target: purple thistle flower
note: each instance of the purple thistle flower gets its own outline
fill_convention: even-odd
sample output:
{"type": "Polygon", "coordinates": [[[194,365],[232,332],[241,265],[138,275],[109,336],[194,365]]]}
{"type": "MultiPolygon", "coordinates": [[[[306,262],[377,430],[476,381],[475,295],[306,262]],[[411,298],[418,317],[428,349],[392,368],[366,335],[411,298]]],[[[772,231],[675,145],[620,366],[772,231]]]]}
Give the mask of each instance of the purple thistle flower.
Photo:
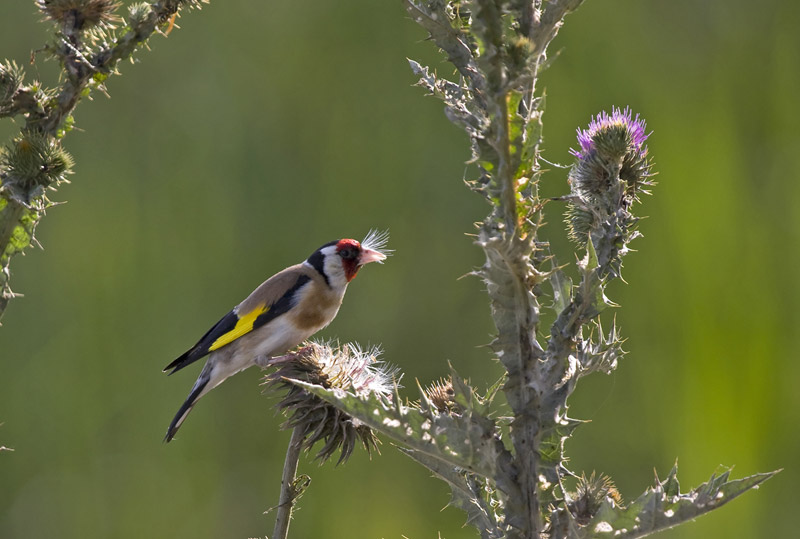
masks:
{"type": "MultiPolygon", "coordinates": [[[[611,113],[602,112],[592,119],[587,129],[577,129],[578,149],[569,149],[576,160],[568,176],[572,198],[566,213],[570,237],[580,243],[584,243],[591,237],[606,234],[620,226],[632,234],[636,219],[630,212],[633,203],[639,201],[639,194],[649,194],[645,189],[652,184],[651,162],[648,156],[646,123],[638,114],[634,117],[630,108],[613,107],[611,113]]],[[[618,237],[610,240],[616,250],[618,237]]]]}
{"type": "Polygon", "coordinates": [[[577,128],[577,137],[580,149],[570,149],[570,153],[580,159],[586,158],[595,147],[595,137],[600,133],[613,127],[624,127],[630,136],[631,143],[636,151],[641,151],[644,144],[649,135],[646,131],[646,123],[638,114],[633,119],[631,110],[628,106],[623,110],[613,106],[611,115],[604,111],[591,120],[588,129],[582,130],[577,128]]]}

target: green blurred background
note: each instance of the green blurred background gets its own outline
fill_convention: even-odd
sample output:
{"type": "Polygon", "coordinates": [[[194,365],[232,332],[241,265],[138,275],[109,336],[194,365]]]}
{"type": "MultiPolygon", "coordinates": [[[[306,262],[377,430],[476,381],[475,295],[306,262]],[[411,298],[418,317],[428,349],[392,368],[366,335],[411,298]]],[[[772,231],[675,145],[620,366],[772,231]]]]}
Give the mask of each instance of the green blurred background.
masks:
{"type": "MultiPolygon", "coordinates": [[[[396,1],[350,0],[346,2],[214,0],[206,9],[184,15],[169,38],[157,37],[107,84],[111,100],[99,94],[76,110],[78,128],[65,140],[76,161],[75,176],[52,197],[68,204],[50,209],[36,234],[45,248],[14,259],[12,287],[26,296],[10,303],[0,335],[0,442],[16,451],[0,453],[0,538],[264,538],[272,528],[280,474],[288,433],[280,431],[274,397],[262,395],[256,369],[234,377],[201,401],[173,444],[161,443],[167,424],[189,391],[200,366],[167,378],[160,370],[263,279],[336,237],[362,237],[370,227],[390,228],[396,255],[383,266],[369,266],[353,282],[339,317],[322,335],[384,345],[386,359],[403,367],[410,397],[416,377],[424,384],[446,373],[446,360],[483,388],[501,372],[484,347],[493,329],[480,281],[461,277],[483,261],[467,235],[488,207],[461,184],[469,154],[467,137],[444,118],[441,104],[418,89],[404,58],[417,58],[445,75],[452,72],[396,1]]],[[[666,538],[793,537],[800,447],[797,345],[799,312],[798,110],[800,106],[800,4],[794,2],[590,0],[568,21],[550,50],[562,54],[541,80],[547,92],[545,158],[568,163],[575,130],[601,109],[629,105],[647,119],[659,184],[641,208],[643,234],[625,264],[626,281],[610,289],[630,353],[615,374],[586,379],[572,401],[571,415],[591,420],[567,445],[573,469],[610,473],[626,499],[634,498],[678,459],[684,488],[705,482],[719,464],[736,465],[735,476],[786,467],[775,479],[697,522],[660,535],[666,538]]],[[[446,487],[385,442],[382,455],[369,461],[361,450],[339,468],[303,460],[300,469],[314,478],[292,526],[293,537],[370,538],[476,537],[458,510],[446,509],[446,487]]],[[[0,55],[24,63],[49,37],[31,1],[0,2],[0,55]]],[[[562,261],[573,261],[555,204],[547,228],[562,261]]],[[[554,168],[542,178],[546,195],[565,192],[565,171],[554,168]]],[[[54,66],[48,62],[38,74],[52,84],[54,66]]],[[[5,121],[0,133],[5,141],[17,127],[5,121]]]]}

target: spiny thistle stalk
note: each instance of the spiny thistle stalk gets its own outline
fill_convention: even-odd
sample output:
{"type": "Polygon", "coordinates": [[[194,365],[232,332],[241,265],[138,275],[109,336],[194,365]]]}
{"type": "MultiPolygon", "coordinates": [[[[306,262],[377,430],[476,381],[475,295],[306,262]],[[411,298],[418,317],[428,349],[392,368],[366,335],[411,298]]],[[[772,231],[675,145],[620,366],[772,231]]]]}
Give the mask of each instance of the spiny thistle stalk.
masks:
{"type": "Polygon", "coordinates": [[[156,32],[167,27],[179,10],[200,7],[209,0],[160,0],[129,5],[125,18],[117,13],[122,5],[115,0],[34,0],[43,17],[54,26],[53,38],[38,55],[56,59],[61,67],[58,88],[47,88],[37,81],[25,82],[25,72],[13,61],[0,62],[0,118],[22,117],[24,121],[19,134],[0,150],[0,318],[13,295],[9,285],[11,259],[36,241],[34,235],[36,226],[51,203],[45,193],[55,189],[71,171],[72,159],[62,147],[61,140],[74,128],[73,112],[80,101],[95,89],[105,93],[104,80],[116,73],[119,62],[130,57],[156,32]]]}

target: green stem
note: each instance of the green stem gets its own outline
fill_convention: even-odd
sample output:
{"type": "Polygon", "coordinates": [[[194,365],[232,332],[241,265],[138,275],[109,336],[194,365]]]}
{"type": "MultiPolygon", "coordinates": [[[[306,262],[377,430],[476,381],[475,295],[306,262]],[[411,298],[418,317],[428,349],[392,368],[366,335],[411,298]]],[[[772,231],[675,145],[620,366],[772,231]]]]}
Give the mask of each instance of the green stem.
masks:
{"type": "Polygon", "coordinates": [[[1,318],[9,301],[13,296],[8,284],[8,279],[9,275],[7,269],[9,259],[20,250],[11,242],[18,227],[24,226],[21,222],[23,216],[26,208],[14,200],[8,199],[4,199],[6,203],[0,211],[0,318],[1,318]]]}
{"type": "Polygon", "coordinates": [[[297,493],[295,487],[296,477],[301,450],[304,437],[304,429],[301,427],[295,427],[292,432],[285,459],[281,484],[281,490],[277,512],[277,516],[272,538],[275,539],[286,539],[297,493]]]}

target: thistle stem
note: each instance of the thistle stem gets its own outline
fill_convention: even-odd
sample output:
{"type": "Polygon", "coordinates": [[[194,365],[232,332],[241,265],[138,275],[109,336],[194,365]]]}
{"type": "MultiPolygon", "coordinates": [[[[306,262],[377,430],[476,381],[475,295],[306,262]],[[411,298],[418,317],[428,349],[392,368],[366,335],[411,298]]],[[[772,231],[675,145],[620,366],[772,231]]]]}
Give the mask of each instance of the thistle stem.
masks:
{"type": "Polygon", "coordinates": [[[277,515],[272,539],[287,539],[289,526],[296,496],[295,484],[300,454],[304,437],[304,431],[303,427],[299,426],[292,429],[292,435],[287,450],[284,465],[281,483],[281,491],[277,511],[277,515]]]}

